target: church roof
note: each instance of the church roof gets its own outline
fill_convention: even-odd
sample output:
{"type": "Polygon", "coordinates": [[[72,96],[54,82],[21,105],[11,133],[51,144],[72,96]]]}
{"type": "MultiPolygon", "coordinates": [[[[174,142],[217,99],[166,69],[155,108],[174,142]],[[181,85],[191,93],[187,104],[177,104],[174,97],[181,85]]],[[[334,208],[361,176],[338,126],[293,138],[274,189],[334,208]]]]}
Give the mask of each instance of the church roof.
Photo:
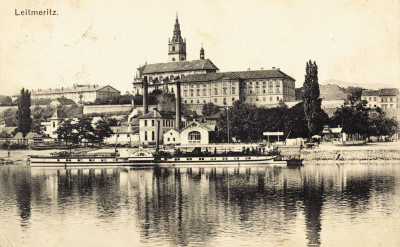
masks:
{"type": "Polygon", "coordinates": [[[218,68],[212,63],[210,59],[205,59],[203,60],[184,61],[174,62],[162,63],[152,64],[148,64],[143,66],[139,68],[139,72],[143,74],[150,74],[154,73],[171,72],[187,71],[200,70],[218,70],[218,68]]]}
{"type": "Polygon", "coordinates": [[[180,79],[181,82],[194,82],[213,81],[221,79],[253,79],[276,78],[283,78],[287,79],[294,80],[294,79],[283,72],[279,70],[257,70],[255,71],[248,71],[230,72],[212,73],[198,74],[188,75],[180,79]]]}

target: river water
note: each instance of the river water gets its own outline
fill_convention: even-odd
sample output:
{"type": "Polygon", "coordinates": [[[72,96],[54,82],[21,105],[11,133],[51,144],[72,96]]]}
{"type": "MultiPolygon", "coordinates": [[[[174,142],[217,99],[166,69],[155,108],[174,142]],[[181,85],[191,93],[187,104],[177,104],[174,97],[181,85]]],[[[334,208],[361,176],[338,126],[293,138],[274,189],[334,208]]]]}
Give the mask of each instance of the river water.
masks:
{"type": "Polygon", "coordinates": [[[256,167],[196,168],[147,168],[143,169],[121,168],[70,169],[34,168],[23,166],[0,166],[0,246],[193,246],[400,246],[400,163],[334,164],[309,164],[300,168],[291,168],[279,166],[256,167]]]}

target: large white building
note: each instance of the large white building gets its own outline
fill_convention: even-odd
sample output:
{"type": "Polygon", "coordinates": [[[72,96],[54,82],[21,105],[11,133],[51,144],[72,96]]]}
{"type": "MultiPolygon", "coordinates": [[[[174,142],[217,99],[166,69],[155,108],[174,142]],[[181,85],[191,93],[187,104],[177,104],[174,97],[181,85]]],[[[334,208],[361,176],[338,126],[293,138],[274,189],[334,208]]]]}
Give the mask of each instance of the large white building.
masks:
{"type": "Polygon", "coordinates": [[[205,59],[205,53],[203,47],[200,50],[200,60],[186,61],[186,40],[182,38],[178,18],[176,18],[173,35],[173,38],[168,41],[168,63],[146,64],[138,68],[133,84],[133,90],[134,94],[143,94],[143,85],[145,78],[148,82],[148,92],[158,89],[172,92],[176,92],[176,85],[177,81],[181,81],[182,103],[187,104],[202,104],[211,102],[217,105],[231,105],[233,101],[239,100],[249,103],[261,106],[276,106],[282,102],[295,101],[295,80],[278,68],[269,70],[253,70],[234,72],[227,72],[219,73],[219,69],[212,63],[210,59],[205,59]]]}
{"type": "MultiPolygon", "coordinates": [[[[93,102],[97,99],[111,99],[120,95],[120,91],[117,90],[109,85],[105,86],[91,85],[81,85],[75,84],[73,87],[52,89],[44,90],[40,89],[31,91],[31,99],[52,99],[63,98],[70,99],[76,102],[76,103],[93,102]]],[[[15,100],[20,95],[16,95],[12,97],[15,100]]]]}

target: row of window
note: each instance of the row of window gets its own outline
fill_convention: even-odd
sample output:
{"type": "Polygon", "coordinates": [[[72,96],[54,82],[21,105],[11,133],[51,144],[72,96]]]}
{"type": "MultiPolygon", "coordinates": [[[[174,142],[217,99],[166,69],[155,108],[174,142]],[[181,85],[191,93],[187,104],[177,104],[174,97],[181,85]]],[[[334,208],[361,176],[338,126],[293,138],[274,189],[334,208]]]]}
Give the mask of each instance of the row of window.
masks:
{"type": "MultiPolygon", "coordinates": [[[[396,99],[392,98],[388,98],[382,97],[381,100],[381,102],[396,102],[396,99]]],[[[372,97],[364,97],[363,100],[368,100],[370,102],[372,101],[372,97]]],[[[377,98],[375,97],[373,97],[373,101],[377,101],[377,98]]]]}
{"type": "MultiPolygon", "coordinates": [[[[163,120],[163,127],[174,127],[174,120],[163,120]]],[[[144,126],[146,127],[151,126],[155,126],[155,120],[144,120],[144,126]]],[[[160,121],[158,121],[158,124],[160,124],[160,121]]]]}
{"type": "MultiPolygon", "coordinates": [[[[204,87],[203,90],[197,89],[196,92],[196,96],[201,96],[201,92],[202,92],[202,96],[211,96],[212,92],[212,89],[209,89],[209,94],[207,94],[207,91],[204,87]]],[[[189,96],[192,97],[193,97],[195,92],[194,89],[190,89],[190,90],[185,89],[184,92],[184,97],[188,97],[188,90],[189,92],[189,96]]],[[[225,95],[227,94],[227,90],[228,90],[225,86],[222,90],[222,94],[225,95]]],[[[214,95],[219,95],[219,91],[218,88],[214,88],[214,95]]],[[[233,87],[231,89],[231,94],[236,94],[236,89],[237,88],[233,87]]]]}
{"type": "MultiPolygon", "coordinates": [[[[186,104],[190,103],[191,104],[196,104],[194,103],[200,104],[201,102],[201,100],[199,99],[195,100],[184,100],[185,105],[186,104]]],[[[223,104],[226,105],[227,105],[227,98],[223,98],[223,104]]],[[[203,104],[206,104],[208,100],[204,99],[202,101],[203,104]]],[[[218,103],[218,98],[214,98],[214,103],[218,103]]],[[[232,102],[233,102],[237,99],[233,98],[232,97],[232,102]]],[[[209,102],[212,102],[211,98],[209,102]]]]}
{"type": "MultiPolygon", "coordinates": [[[[269,96],[269,101],[272,101],[270,102],[274,101],[274,97],[272,95],[270,98],[269,96]]],[[[252,103],[253,99],[253,97],[249,97],[247,98],[250,103],[251,101],[252,103]]],[[[254,101],[259,102],[260,100],[259,96],[258,98],[257,96],[255,99],[254,97],[254,101]]],[[[266,102],[268,97],[264,97],[263,96],[262,101],[266,102]]],[[[278,95],[276,98],[276,101],[279,101],[280,99],[280,98],[278,95]]],[[[246,98],[243,98],[244,102],[246,99],[246,98]]]]}

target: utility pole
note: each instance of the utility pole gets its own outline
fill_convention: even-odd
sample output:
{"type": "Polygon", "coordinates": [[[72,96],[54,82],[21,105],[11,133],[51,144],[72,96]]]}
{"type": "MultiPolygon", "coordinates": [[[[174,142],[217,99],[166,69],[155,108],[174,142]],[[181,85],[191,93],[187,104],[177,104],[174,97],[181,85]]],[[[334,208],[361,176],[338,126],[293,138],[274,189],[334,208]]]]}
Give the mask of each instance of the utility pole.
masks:
{"type": "Polygon", "coordinates": [[[228,143],[230,143],[230,130],[229,125],[230,127],[229,122],[229,106],[227,106],[227,131],[228,143]]]}

